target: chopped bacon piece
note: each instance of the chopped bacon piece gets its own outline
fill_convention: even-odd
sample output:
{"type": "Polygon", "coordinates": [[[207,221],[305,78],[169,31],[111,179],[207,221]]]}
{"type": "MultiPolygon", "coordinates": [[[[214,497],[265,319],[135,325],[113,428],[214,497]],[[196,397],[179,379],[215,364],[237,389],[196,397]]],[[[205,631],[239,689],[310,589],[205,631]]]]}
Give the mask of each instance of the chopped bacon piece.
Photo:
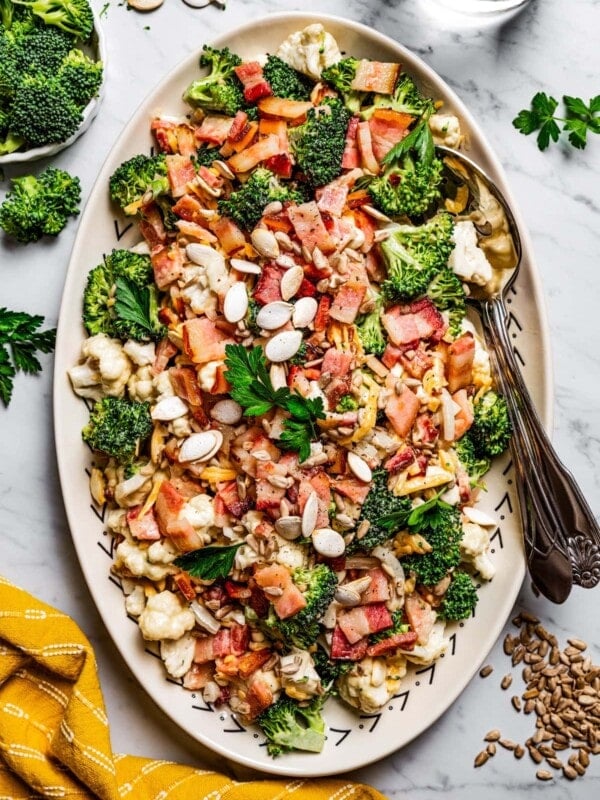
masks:
{"type": "Polygon", "coordinates": [[[196,638],[195,643],[195,647],[193,660],[195,664],[205,664],[209,662],[214,661],[215,657],[214,644],[214,635],[202,638],[196,638]]]}
{"type": "Polygon", "coordinates": [[[159,289],[165,289],[182,275],[183,269],[183,257],[180,249],[178,245],[173,245],[170,247],[163,247],[152,254],[151,259],[155,281],[159,289]]]}
{"type": "Polygon", "coordinates": [[[454,341],[448,348],[447,375],[448,385],[448,392],[453,393],[460,389],[466,388],[472,381],[472,370],[475,351],[475,341],[473,336],[469,331],[454,341]]]}
{"type": "Polygon", "coordinates": [[[190,668],[183,677],[183,687],[190,691],[195,691],[203,689],[213,679],[214,671],[213,665],[209,663],[201,664],[193,663],[190,668]]]}
{"type": "Polygon", "coordinates": [[[361,595],[361,605],[385,602],[390,599],[390,589],[388,577],[384,571],[378,567],[367,571],[364,575],[371,577],[371,583],[361,595]]]}
{"type": "Polygon", "coordinates": [[[398,649],[409,651],[413,650],[417,639],[417,634],[413,631],[402,633],[394,634],[372,645],[367,648],[367,655],[374,657],[387,654],[398,649]]]}
{"type": "Polygon", "coordinates": [[[207,166],[201,165],[198,169],[197,175],[209,186],[215,189],[223,187],[223,178],[219,176],[214,174],[207,166]]]}
{"type": "Polygon", "coordinates": [[[185,499],[175,488],[172,483],[167,480],[162,482],[158,494],[155,505],[155,513],[159,529],[162,535],[168,535],[168,527],[170,522],[177,519],[185,503],[185,499]]]}
{"type": "Polygon", "coordinates": [[[171,210],[179,217],[184,220],[198,224],[202,224],[203,218],[200,212],[203,210],[203,207],[197,198],[192,195],[185,194],[173,205],[171,210]]]}
{"type": "Polygon", "coordinates": [[[331,501],[331,490],[329,476],[322,470],[313,475],[310,479],[304,479],[300,482],[298,500],[300,511],[302,512],[308,498],[313,491],[317,492],[318,504],[318,511],[316,528],[328,526],[329,520],[328,512],[331,501]]]}
{"type": "Polygon", "coordinates": [[[184,518],[171,521],[168,525],[168,536],[176,548],[182,552],[190,552],[201,547],[203,543],[198,533],[187,519],[184,518]]]}
{"type": "Polygon", "coordinates": [[[389,369],[392,369],[393,366],[400,361],[403,351],[399,349],[388,343],[385,349],[381,358],[382,363],[389,369]]]}
{"type": "Polygon", "coordinates": [[[162,216],[158,207],[153,201],[142,208],[142,217],[139,223],[140,232],[148,244],[152,253],[160,249],[167,239],[167,236],[162,216]]]}
{"type": "Polygon", "coordinates": [[[433,364],[433,359],[430,353],[426,352],[420,343],[418,347],[401,354],[400,360],[405,370],[413,377],[421,380],[426,372],[433,364]]]}
{"type": "Polygon", "coordinates": [[[220,155],[226,158],[230,157],[234,153],[239,153],[249,147],[254,141],[258,132],[258,123],[254,121],[249,121],[244,130],[243,135],[236,141],[232,141],[228,138],[224,145],[219,150],[220,155]]]}
{"type": "Polygon", "coordinates": [[[248,116],[246,112],[240,110],[236,114],[231,125],[228,135],[227,140],[228,143],[233,145],[241,141],[247,134],[249,127],[248,116]]]}
{"type": "Polygon", "coordinates": [[[400,395],[392,394],[388,400],[385,407],[385,414],[395,431],[400,437],[405,438],[411,430],[417,416],[420,406],[420,400],[408,386],[404,385],[400,395]]]}
{"type": "Polygon", "coordinates": [[[339,625],[336,625],[333,632],[331,648],[331,659],[341,659],[354,661],[358,661],[366,656],[368,645],[368,640],[366,636],[360,639],[353,644],[349,642],[339,625]]]}
{"type": "Polygon", "coordinates": [[[336,295],[332,306],[329,313],[330,317],[345,324],[351,324],[355,321],[364,298],[367,288],[366,284],[352,281],[348,281],[341,286],[336,295]]]}
{"type": "Polygon", "coordinates": [[[337,622],[350,644],[355,644],[364,637],[390,627],[393,623],[391,616],[384,603],[376,603],[371,605],[361,606],[338,612],[337,622]]]}
{"type": "Polygon", "coordinates": [[[167,170],[167,174],[171,190],[172,197],[180,197],[186,194],[188,184],[194,180],[196,176],[196,171],[194,165],[189,156],[175,155],[168,155],[165,157],[167,170]]]}
{"type": "Polygon", "coordinates": [[[377,229],[377,223],[374,219],[359,208],[355,208],[353,212],[354,220],[357,227],[361,230],[364,235],[365,239],[364,243],[361,248],[362,252],[366,252],[371,249],[375,241],[375,233],[377,229]]]}
{"type": "Polygon", "coordinates": [[[387,460],[384,466],[387,471],[391,472],[402,471],[415,462],[415,451],[410,446],[404,447],[387,460]]]}
{"type": "Polygon", "coordinates": [[[183,341],[183,347],[187,356],[196,364],[203,364],[210,361],[221,360],[225,359],[225,348],[227,344],[233,344],[234,340],[221,331],[208,317],[199,317],[187,321],[182,325],[183,341]]]}
{"type": "Polygon", "coordinates": [[[217,366],[215,373],[215,379],[213,385],[210,390],[210,394],[214,395],[217,394],[225,394],[230,393],[232,387],[227,380],[225,376],[227,370],[223,363],[217,366]]]}
{"type": "Polygon", "coordinates": [[[472,407],[465,389],[461,389],[452,395],[453,401],[459,405],[461,410],[455,415],[455,432],[454,441],[463,436],[472,425],[474,418],[472,407]]]}
{"type": "Polygon", "coordinates": [[[225,251],[229,255],[245,247],[246,243],[245,233],[236,225],[234,221],[227,217],[221,217],[209,225],[216,236],[221,246],[225,251]]]}
{"type": "Polygon", "coordinates": [[[221,145],[227,140],[232,123],[231,117],[211,115],[207,115],[203,120],[200,126],[195,129],[195,138],[198,143],[204,142],[210,144],[217,145],[221,145]]]}
{"type": "Polygon", "coordinates": [[[326,185],[316,190],[317,204],[320,212],[329,214],[337,217],[341,217],[345,207],[349,191],[349,183],[342,178],[338,178],[326,185]]]}
{"type": "Polygon", "coordinates": [[[273,607],[278,617],[282,619],[289,617],[306,607],[307,602],[304,596],[293,582],[289,570],[282,565],[276,564],[260,567],[254,574],[254,579],[260,588],[273,587],[283,590],[281,596],[272,598],[273,607]]]}
{"type": "Polygon", "coordinates": [[[234,623],[230,629],[230,633],[231,653],[238,656],[243,654],[248,648],[250,637],[250,627],[246,624],[239,625],[241,624],[234,623]]]}
{"type": "Polygon", "coordinates": [[[344,352],[334,347],[332,347],[325,351],[321,369],[323,373],[328,373],[335,377],[345,377],[349,373],[353,358],[352,354],[344,352]]]}
{"type": "Polygon", "coordinates": [[[195,155],[197,148],[194,128],[187,124],[178,124],[176,127],[177,145],[177,149],[180,154],[184,156],[190,156],[195,155]]]}
{"type": "Polygon", "coordinates": [[[409,133],[408,129],[414,118],[410,115],[405,113],[395,111],[391,109],[376,109],[369,121],[373,151],[376,159],[380,162],[393,146],[403,139],[409,133]]]}
{"type": "Polygon", "coordinates": [[[236,481],[231,481],[220,487],[217,495],[222,501],[229,512],[235,517],[239,519],[248,511],[251,506],[251,502],[249,498],[242,500],[239,496],[236,481]]]}
{"type": "Polygon", "coordinates": [[[329,253],[335,250],[335,245],[325,226],[316,202],[312,201],[296,206],[289,206],[288,215],[297,236],[305,247],[311,252],[317,247],[324,253],[329,253]]]}
{"type": "Polygon", "coordinates": [[[291,157],[288,153],[279,153],[265,160],[264,166],[276,175],[283,178],[289,179],[292,174],[294,163],[291,157]]]}
{"type": "Polygon", "coordinates": [[[390,308],[382,317],[383,324],[393,344],[397,346],[416,343],[421,339],[430,339],[434,341],[439,341],[447,329],[447,325],[437,308],[427,297],[404,307],[397,305],[390,308]]]}
{"type": "Polygon", "coordinates": [[[263,269],[258,281],[254,290],[253,296],[256,301],[262,305],[265,305],[272,302],[282,300],[280,285],[283,274],[283,270],[268,263],[263,269]]]}
{"type": "Polygon", "coordinates": [[[404,608],[407,618],[412,629],[417,635],[416,641],[420,645],[426,644],[436,619],[436,613],[429,604],[418,593],[414,593],[405,597],[405,604],[404,608]]]}
{"type": "Polygon", "coordinates": [[[277,136],[270,135],[257,141],[245,149],[230,158],[227,163],[232,170],[238,173],[248,171],[263,161],[279,153],[279,141],[277,136]]]}
{"type": "Polygon", "coordinates": [[[322,332],[326,330],[329,322],[329,311],[331,306],[332,300],[329,295],[322,295],[320,299],[314,323],[315,331],[318,332],[322,332]]]}
{"type": "Polygon", "coordinates": [[[193,415],[197,422],[203,426],[207,425],[209,421],[204,408],[202,391],[198,383],[196,371],[190,367],[178,367],[169,369],[169,376],[175,393],[189,405],[193,415]]]}
{"type": "Polygon", "coordinates": [[[346,477],[341,479],[333,481],[333,487],[339,494],[348,498],[353,502],[361,505],[363,504],[370,489],[370,485],[355,478],[346,477]]]}
{"type": "Polygon", "coordinates": [[[271,509],[278,509],[280,505],[281,501],[284,497],[286,492],[286,488],[280,488],[273,486],[267,479],[260,479],[256,481],[256,509],[260,511],[265,511],[271,509]]]}
{"type": "Polygon", "coordinates": [[[186,600],[191,601],[196,599],[196,590],[187,572],[180,572],[175,575],[174,579],[180,592],[186,600]]]}
{"type": "Polygon", "coordinates": [[[152,366],[152,374],[157,375],[164,371],[172,357],[178,353],[178,348],[168,338],[164,338],[157,344],[155,359],[152,366]]]}
{"type": "Polygon", "coordinates": [[[273,703],[273,695],[271,690],[266,682],[259,678],[255,678],[250,685],[247,692],[246,701],[249,707],[248,719],[253,720],[263,711],[273,703]]]}
{"type": "Polygon", "coordinates": [[[342,167],[345,169],[353,169],[360,166],[360,156],[358,148],[357,139],[358,126],[360,121],[358,116],[354,116],[350,118],[346,134],[345,145],[342,158],[342,167]]]}
{"type": "Polygon", "coordinates": [[[306,278],[304,278],[296,294],[296,298],[309,297],[315,297],[317,293],[317,290],[313,283],[306,278]]]}
{"type": "Polygon", "coordinates": [[[193,240],[198,241],[204,244],[212,244],[217,241],[215,236],[201,224],[180,219],[175,224],[179,231],[189,240],[193,240]]]}
{"type": "Polygon", "coordinates": [[[158,118],[154,118],[151,123],[151,129],[155,136],[158,145],[161,152],[166,153],[174,153],[178,151],[178,144],[176,130],[176,123],[158,118]]]}
{"type": "Polygon", "coordinates": [[[311,107],[312,109],[312,103],[308,101],[299,101],[269,96],[260,99],[257,104],[261,115],[273,117],[278,117],[291,121],[298,122],[304,118],[311,107]]]}
{"type": "Polygon", "coordinates": [[[370,127],[368,121],[364,121],[359,123],[357,131],[357,143],[360,156],[361,166],[373,174],[378,174],[380,170],[379,164],[374,154],[370,127]]]}
{"type": "Polygon", "coordinates": [[[251,62],[245,62],[236,67],[234,71],[244,87],[244,97],[247,102],[253,103],[261,98],[272,95],[271,87],[268,82],[264,77],[262,68],[259,62],[253,61],[251,62]]]}
{"type": "Polygon", "coordinates": [[[241,678],[246,679],[254,672],[259,669],[271,658],[272,652],[270,649],[266,647],[257,651],[251,651],[242,655],[238,662],[238,673],[241,678]]]}
{"type": "Polygon", "coordinates": [[[415,421],[416,437],[415,441],[419,441],[423,444],[431,444],[435,442],[439,435],[438,429],[433,422],[429,414],[420,414],[415,421]]]}
{"type": "Polygon", "coordinates": [[[161,536],[153,509],[151,508],[143,517],[138,517],[142,506],[136,506],[128,509],[127,514],[127,520],[132,536],[137,539],[150,541],[155,540],[159,540],[161,536]]]}
{"type": "Polygon", "coordinates": [[[363,59],[358,62],[355,74],[351,84],[351,88],[356,91],[373,92],[380,94],[392,94],[393,92],[400,69],[400,64],[374,61],[363,59]]]}

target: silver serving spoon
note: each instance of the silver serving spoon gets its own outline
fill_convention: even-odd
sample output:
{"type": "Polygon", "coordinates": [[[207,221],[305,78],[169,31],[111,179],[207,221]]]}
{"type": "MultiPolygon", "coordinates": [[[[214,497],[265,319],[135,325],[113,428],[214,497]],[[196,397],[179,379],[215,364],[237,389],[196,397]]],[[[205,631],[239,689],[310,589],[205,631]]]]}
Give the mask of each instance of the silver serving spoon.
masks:
{"type": "Polygon", "coordinates": [[[482,235],[480,243],[494,269],[494,282],[484,288],[473,286],[469,301],[478,308],[501,390],[506,399],[513,428],[512,451],[516,473],[528,569],[537,588],[551,601],[561,604],[569,596],[573,582],[589,589],[600,583],[600,529],[591,510],[573,477],[559,459],[540,421],[516,361],[507,330],[506,294],[516,278],[521,261],[522,249],[518,227],[508,204],[496,184],[473,162],[462,154],[445,147],[436,147],[438,155],[460,183],[466,185],[475,203],[475,210],[464,217],[472,219],[482,235]]]}

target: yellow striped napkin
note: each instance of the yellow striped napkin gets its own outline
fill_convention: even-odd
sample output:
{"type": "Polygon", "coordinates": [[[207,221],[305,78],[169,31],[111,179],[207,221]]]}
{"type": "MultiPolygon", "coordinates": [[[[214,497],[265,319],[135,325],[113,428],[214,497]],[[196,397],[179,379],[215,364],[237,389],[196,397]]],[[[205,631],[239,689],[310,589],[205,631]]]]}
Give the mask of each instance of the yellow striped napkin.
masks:
{"type": "Polygon", "coordinates": [[[0,577],[0,800],[33,800],[37,798],[99,798],[106,800],[280,800],[293,795],[294,800],[386,800],[376,789],[338,780],[280,780],[237,782],[221,774],[175,763],[112,753],[109,726],[97,673],[95,657],[90,643],[73,620],[0,577]]]}

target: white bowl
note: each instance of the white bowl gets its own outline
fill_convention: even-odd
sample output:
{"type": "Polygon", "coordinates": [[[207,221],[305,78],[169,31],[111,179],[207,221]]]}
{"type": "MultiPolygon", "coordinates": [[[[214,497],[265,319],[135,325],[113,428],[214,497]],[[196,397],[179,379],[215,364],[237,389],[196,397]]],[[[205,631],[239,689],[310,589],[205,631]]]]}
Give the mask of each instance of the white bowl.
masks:
{"type": "Polygon", "coordinates": [[[97,15],[94,11],[94,29],[89,43],[81,48],[87,54],[103,63],[103,76],[98,95],[91,100],[82,112],[83,119],[79,127],[67,140],[21,151],[17,151],[0,156],[0,167],[7,164],[31,162],[54,155],[69,146],[87,130],[96,115],[103,96],[106,77],[106,49],[104,35],[97,15]]]}

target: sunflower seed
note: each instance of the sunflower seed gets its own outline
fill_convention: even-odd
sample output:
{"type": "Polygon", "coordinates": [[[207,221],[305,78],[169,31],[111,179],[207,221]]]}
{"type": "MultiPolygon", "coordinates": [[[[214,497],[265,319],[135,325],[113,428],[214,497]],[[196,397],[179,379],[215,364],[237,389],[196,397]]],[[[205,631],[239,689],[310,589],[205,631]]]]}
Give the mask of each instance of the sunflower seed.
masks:
{"type": "Polygon", "coordinates": [[[498,741],[501,737],[501,732],[497,729],[492,729],[484,736],[484,740],[489,742],[493,742],[498,741]]]}
{"type": "Polygon", "coordinates": [[[485,678],[489,676],[493,671],[493,666],[489,665],[486,665],[481,669],[479,673],[480,677],[485,678]]]}
{"type": "Polygon", "coordinates": [[[500,684],[502,689],[505,690],[509,688],[512,682],[512,675],[508,674],[506,674],[502,679],[500,684]]]}
{"type": "Polygon", "coordinates": [[[548,781],[553,779],[553,774],[547,770],[541,769],[536,772],[536,776],[539,780],[544,781],[548,781]]]}
{"type": "Polygon", "coordinates": [[[486,763],[489,759],[489,754],[484,750],[477,754],[474,760],[474,765],[476,768],[481,766],[486,763]]]}

